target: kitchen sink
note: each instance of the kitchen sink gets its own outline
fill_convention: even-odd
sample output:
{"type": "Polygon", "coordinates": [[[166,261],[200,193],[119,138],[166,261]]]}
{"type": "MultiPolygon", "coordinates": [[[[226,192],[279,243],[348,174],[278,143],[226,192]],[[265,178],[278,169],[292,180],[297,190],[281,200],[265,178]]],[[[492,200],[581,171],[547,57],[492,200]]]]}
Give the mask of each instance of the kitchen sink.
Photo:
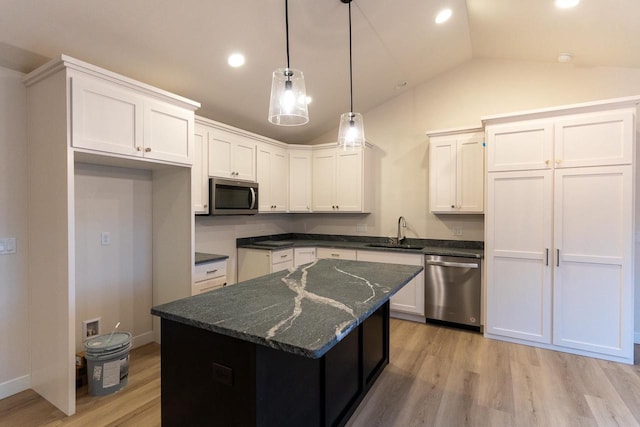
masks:
{"type": "Polygon", "coordinates": [[[422,250],[424,246],[420,246],[407,244],[383,243],[371,243],[366,245],[367,246],[371,247],[386,248],[407,249],[414,250],[422,250]]]}

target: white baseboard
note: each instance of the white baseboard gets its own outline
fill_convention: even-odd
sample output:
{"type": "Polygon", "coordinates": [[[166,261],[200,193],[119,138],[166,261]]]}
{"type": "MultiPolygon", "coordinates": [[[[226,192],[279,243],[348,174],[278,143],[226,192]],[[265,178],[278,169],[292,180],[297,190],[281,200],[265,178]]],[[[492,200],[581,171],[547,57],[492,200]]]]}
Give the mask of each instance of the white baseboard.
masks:
{"type": "Polygon", "coordinates": [[[155,341],[154,339],[154,335],[153,331],[151,331],[132,337],[132,348],[135,348],[140,347],[147,344],[155,341]]]}
{"type": "Polygon", "coordinates": [[[418,315],[400,312],[391,310],[390,313],[390,317],[396,318],[404,320],[412,321],[420,323],[425,323],[426,320],[424,316],[420,316],[418,315]]]}
{"type": "Polygon", "coordinates": [[[30,388],[30,375],[24,375],[24,376],[13,379],[0,384],[0,399],[2,399],[30,388]]]}

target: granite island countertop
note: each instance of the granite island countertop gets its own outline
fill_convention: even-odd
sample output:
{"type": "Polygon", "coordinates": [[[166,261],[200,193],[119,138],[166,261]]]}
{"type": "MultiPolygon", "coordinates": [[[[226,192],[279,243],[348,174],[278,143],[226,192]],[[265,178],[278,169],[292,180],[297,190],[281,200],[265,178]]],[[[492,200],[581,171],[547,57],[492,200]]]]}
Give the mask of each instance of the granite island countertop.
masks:
{"type": "Polygon", "coordinates": [[[300,267],[271,274],[209,292],[153,307],[151,313],[164,319],[170,320],[311,358],[320,358],[347,334],[365,320],[423,269],[419,266],[400,265],[329,259],[323,259],[300,267]]]}

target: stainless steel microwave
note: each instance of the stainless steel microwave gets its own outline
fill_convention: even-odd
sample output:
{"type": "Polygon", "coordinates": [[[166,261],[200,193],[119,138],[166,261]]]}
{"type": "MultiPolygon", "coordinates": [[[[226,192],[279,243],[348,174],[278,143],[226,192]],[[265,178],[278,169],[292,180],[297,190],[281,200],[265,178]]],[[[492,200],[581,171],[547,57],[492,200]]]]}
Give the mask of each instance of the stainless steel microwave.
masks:
{"type": "Polygon", "coordinates": [[[250,215],[258,213],[258,183],[219,178],[210,178],[209,187],[210,205],[210,215],[250,215]]]}

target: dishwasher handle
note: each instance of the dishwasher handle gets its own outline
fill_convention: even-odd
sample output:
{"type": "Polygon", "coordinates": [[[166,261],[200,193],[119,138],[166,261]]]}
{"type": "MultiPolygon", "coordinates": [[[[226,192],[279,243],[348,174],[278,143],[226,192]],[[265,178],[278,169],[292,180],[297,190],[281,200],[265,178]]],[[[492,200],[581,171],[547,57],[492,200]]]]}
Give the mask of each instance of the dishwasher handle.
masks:
{"type": "Polygon", "coordinates": [[[448,267],[471,268],[479,268],[478,264],[476,263],[451,262],[439,261],[428,260],[425,262],[429,265],[441,266],[448,267]]]}

